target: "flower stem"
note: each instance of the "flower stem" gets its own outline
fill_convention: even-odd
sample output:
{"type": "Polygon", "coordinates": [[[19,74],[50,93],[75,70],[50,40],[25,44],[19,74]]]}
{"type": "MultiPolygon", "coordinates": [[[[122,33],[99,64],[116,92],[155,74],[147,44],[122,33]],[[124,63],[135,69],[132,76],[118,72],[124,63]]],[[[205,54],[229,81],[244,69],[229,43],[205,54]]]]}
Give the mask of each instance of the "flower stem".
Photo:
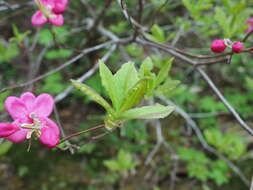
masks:
{"type": "Polygon", "coordinates": [[[97,130],[105,127],[105,125],[103,124],[96,126],[88,129],[86,130],[81,131],[70,135],[62,139],[58,145],[73,137],[75,137],[88,132],[97,130]]]}

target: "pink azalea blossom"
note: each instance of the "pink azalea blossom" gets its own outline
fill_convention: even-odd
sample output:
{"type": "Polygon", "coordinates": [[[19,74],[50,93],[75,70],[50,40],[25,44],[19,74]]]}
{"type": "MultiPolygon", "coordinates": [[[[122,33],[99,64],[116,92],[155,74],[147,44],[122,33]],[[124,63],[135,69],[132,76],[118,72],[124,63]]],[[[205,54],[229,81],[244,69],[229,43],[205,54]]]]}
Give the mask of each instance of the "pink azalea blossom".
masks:
{"type": "Polygon", "coordinates": [[[54,4],[53,11],[55,14],[60,14],[64,12],[68,4],[68,0],[54,0],[54,4]]]}
{"type": "Polygon", "coordinates": [[[51,95],[47,94],[42,94],[36,97],[30,92],[27,92],[22,94],[20,98],[12,96],[9,96],[5,101],[5,108],[8,112],[14,121],[11,123],[0,123],[0,138],[4,138],[10,141],[15,143],[22,142],[33,137],[38,138],[40,142],[50,148],[55,147],[59,142],[60,136],[60,132],[58,126],[52,120],[48,118],[52,112],[54,104],[54,101],[51,95]]]}
{"type": "Polygon", "coordinates": [[[224,51],[226,48],[227,47],[224,41],[225,40],[214,40],[211,45],[211,47],[210,47],[212,51],[216,53],[220,53],[224,51]]]}
{"type": "Polygon", "coordinates": [[[253,16],[252,16],[248,19],[247,24],[249,25],[245,32],[248,33],[252,31],[253,31],[253,16]]]}
{"type": "Polygon", "coordinates": [[[32,17],[31,21],[34,26],[41,26],[46,23],[48,22],[56,26],[62,26],[64,23],[64,18],[62,14],[65,10],[68,4],[68,0],[35,0],[39,8],[39,10],[34,13],[32,17]]]}
{"type": "Polygon", "coordinates": [[[234,42],[232,45],[232,51],[235,53],[240,53],[244,48],[244,44],[243,43],[238,41],[239,42],[234,42]]]}

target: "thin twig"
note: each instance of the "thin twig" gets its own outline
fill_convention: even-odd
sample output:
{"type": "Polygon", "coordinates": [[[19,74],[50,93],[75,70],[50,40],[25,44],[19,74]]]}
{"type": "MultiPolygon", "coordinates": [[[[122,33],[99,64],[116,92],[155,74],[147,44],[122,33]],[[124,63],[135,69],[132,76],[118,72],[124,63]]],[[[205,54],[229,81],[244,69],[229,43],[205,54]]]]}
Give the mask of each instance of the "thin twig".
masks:
{"type": "Polygon", "coordinates": [[[111,41],[107,42],[94,46],[90,48],[85,49],[78,55],[74,57],[60,66],[50,71],[35,78],[24,83],[23,83],[8,87],[6,87],[0,90],[0,93],[2,93],[8,90],[11,90],[17,88],[23,87],[34,83],[40,80],[57,72],[65,68],[80,59],[85,55],[91,52],[96,51],[102,48],[104,48],[111,44],[116,43],[115,41],[111,41]]]}
{"type": "Polygon", "coordinates": [[[253,136],[253,131],[251,127],[245,122],[244,121],[236,111],[225,98],[222,94],[218,89],[216,86],[209,77],[204,71],[202,68],[198,67],[197,70],[201,75],[203,78],[208,84],[218,97],[223,103],[236,119],[238,122],[249,134],[253,136]]]}
{"type": "MultiPolygon", "coordinates": [[[[77,81],[82,82],[86,80],[92,76],[98,69],[99,66],[98,63],[94,65],[89,71],[84,74],[79,78],[78,77],[77,81]]],[[[58,102],[64,99],[74,88],[75,87],[71,86],[67,88],[62,92],[56,96],[55,101],[58,102]]],[[[114,51],[115,51],[116,47],[115,43],[106,54],[100,59],[104,62],[106,62],[114,51]]]]}
{"type": "MultiPolygon", "coordinates": [[[[60,129],[62,137],[65,138],[66,136],[60,120],[59,114],[57,108],[55,104],[54,106],[54,110],[56,121],[60,129]]],[[[74,154],[75,150],[72,145],[67,139],[65,142],[66,146],[67,144],[67,149],[69,150],[71,154],[74,154]]]]}
{"type": "Polygon", "coordinates": [[[105,125],[103,124],[96,126],[88,129],[86,130],[81,131],[70,135],[62,139],[59,144],[61,144],[67,140],[68,140],[74,137],[79,136],[82,134],[84,134],[88,132],[95,131],[99,129],[105,128],[105,125]]]}

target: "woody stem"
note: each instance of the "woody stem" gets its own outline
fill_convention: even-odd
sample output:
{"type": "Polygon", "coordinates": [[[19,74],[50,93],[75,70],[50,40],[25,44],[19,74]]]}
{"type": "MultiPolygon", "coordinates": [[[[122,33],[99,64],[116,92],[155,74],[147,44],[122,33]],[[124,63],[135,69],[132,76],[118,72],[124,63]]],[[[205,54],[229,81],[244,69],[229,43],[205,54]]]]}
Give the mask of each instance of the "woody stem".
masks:
{"type": "Polygon", "coordinates": [[[102,124],[88,129],[86,130],[81,131],[70,135],[62,139],[59,144],[60,144],[73,137],[75,137],[85,133],[97,130],[105,127],[104,124],[102,124]]]}

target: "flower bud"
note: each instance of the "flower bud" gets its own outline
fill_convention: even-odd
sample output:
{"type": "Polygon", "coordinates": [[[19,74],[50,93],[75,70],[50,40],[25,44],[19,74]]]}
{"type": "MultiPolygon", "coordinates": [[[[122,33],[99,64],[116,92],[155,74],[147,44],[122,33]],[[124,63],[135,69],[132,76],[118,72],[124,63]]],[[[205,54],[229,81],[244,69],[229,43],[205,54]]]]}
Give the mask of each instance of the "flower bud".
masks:
{"type": "Polygon", "coordinates": [[[244,47],[243,43],[238,41],[239,42],[234,42],[232,45],[232,49],[233,53],[240,53],[244,48],[244,47]]]}
{"type": "Polygon", "coordinates": [[[216,53],[220,53],[224,51],[226,48],[227,47],[225,43],[224,44],[224,40],[214,40],[211,45],[211,50],[216,53]]]}

